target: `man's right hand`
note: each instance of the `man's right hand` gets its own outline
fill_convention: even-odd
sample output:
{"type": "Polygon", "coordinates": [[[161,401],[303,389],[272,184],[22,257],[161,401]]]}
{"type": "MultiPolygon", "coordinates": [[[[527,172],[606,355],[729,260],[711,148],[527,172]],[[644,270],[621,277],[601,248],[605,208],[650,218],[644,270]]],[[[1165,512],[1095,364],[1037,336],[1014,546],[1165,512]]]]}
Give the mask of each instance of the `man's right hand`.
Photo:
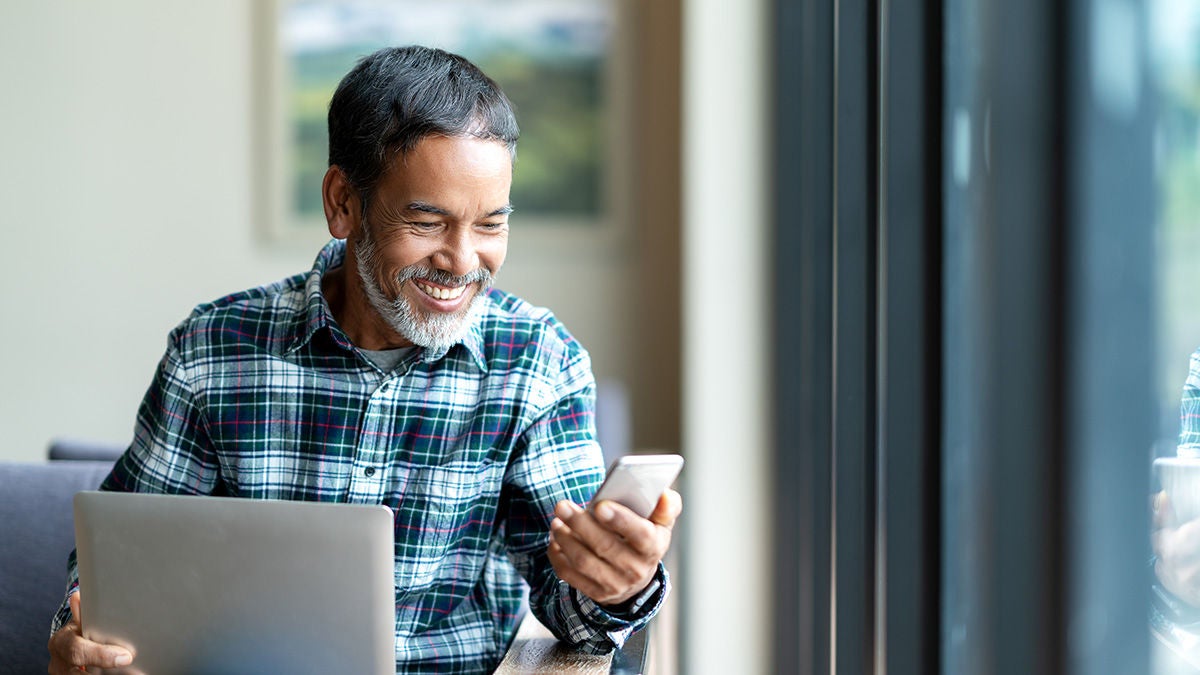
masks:
{"type": "Polygon", "coordinates": [[[70,621],[50,637],[48,645],[51,657],[49,669],[50,675],[77,673],[90,667],[113,668],[127,666],[132,663],[132,655],[130,651],[119,646],[96,643],[83,637],[79,621],[80,611],[79,592],[71,594],[69,600],[72,617],[70,621]]]}

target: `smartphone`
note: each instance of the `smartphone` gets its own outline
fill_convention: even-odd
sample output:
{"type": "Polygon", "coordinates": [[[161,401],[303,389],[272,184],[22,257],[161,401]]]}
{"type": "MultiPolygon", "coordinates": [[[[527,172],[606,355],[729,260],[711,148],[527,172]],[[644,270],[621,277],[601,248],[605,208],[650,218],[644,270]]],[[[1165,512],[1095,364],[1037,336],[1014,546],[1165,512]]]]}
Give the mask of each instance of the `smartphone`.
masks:
{"type": "Polygon", "coordinates": [[[618,458],[610,467],[603,483],[589,504],[589,508],[603,500],[609,500],[622,504],[644,518],[648,518],[652,513],[661,495],[672,483],[681,470],[685,460],[680,456],[673,454],[654,455],[629,455],[618,458]]]}
{"type": "Polygon", "coordinates": [[[1184,523],[1200,518],[1200,459],[1184,457],[1155,458],[1153,465],[1160,481],[1161,489],[1165,491],[1177,522],[1184,523]]]}

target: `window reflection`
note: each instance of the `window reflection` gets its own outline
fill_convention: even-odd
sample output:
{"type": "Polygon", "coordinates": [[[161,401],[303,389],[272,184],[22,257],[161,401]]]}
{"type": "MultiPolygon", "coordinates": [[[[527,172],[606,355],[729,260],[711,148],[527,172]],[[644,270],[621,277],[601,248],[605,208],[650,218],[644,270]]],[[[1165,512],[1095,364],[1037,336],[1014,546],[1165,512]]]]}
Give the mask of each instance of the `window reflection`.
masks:
{"type": "Polygon", "coordinates": [[[1157,97],[1155,156],[1158,191],[1157,253],[1159,321],[1159,404],[1162,441],[1157,448],[1153,475],[1157,491],[1152,500],[1154,568],[1150,621],[1154,640],[1154,672],[1159,675],[1200,672],[1200,347],[1200,233],[1200,3],[1192,0],[1156,0],[1149,3],[1150,52],[1157,97]]]}

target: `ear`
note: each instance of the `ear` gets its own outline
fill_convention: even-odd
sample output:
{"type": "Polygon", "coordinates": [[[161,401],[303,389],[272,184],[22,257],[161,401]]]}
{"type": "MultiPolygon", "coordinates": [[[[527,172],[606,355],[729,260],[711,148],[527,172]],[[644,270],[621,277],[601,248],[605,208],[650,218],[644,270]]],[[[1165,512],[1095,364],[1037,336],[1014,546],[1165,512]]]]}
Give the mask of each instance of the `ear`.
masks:
{"type": "Polygon", "coordinates": [[[361,201],[357,190],[352,186],[339,166],[334,165],[329,167],[323,179],[322,188],[323,205],[329,231],[334,238],[345,239],[358,228],[361,215],[361,201]]]}

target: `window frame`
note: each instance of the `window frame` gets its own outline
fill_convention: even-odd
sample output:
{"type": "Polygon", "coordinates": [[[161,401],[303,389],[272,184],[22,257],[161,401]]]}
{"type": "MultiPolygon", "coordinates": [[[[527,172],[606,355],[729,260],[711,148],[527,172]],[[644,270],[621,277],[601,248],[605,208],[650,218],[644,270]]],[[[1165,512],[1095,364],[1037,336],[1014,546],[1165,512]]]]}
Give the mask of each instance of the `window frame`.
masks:
{"type": "Polygon", "coordinates": [[[1092,48],[1104,2],[940,0],[893,6],[890,0],[781,0],[775,4],[774,229],[775,329],[775,493],[776,543],[773,660],[777,672],[846,673],[1016,672],[1041,673],[1137,672],[1148,664],[1147,485],[1128,477],[1147,473],[1153,425],[1153,216],[1152,105],[1145,81],[1134,111],[1108,110],[1096,93],[1092,48]],[[971,147],[966,185],[954,182],[959,107],[971,147]],[[1121,275],[1111,273],[1114,254],[1122,261],[1121,275]]]}

